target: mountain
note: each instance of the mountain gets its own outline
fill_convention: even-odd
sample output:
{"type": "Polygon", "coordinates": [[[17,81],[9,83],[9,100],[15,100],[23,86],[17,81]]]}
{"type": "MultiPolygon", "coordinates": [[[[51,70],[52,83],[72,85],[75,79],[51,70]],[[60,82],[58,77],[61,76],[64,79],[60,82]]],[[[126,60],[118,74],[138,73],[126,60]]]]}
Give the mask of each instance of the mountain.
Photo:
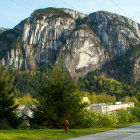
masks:
{"type": "MultiPolygon", "coordinates": [[[[105,68],[107,65],[116,61],[131,50],[132,51],[134,50],[136,45],[139,49],[140,37],[140,25],[132,20],[128,18],[112,13],[104,11],[100,11],[92,13],[88,15],[74,11],[69,9],[59,8],[49,8],[45,9],[40,9],[33,12],[30,17],[22,21],[16,26],[11,30],[6,31],[0,34],[0,63],[6,66],[10,66],[16,69],[23,70],[29,69],[34,70],[40,65],[48,65],[54,63],[61,58],[72,76],[77,78],[84,77],[87,73],[95,70],[104,69],[103,74],[110,74],[109,69],[105,68]]],[[[133,65],[132,70],[134,76],[132,81],[138,82],[140,79],[140,56],[135,52],[132,57],[134,57],[133,65]]],[[[117,67],[113,66],[111,68],[114,77],[116,70],[120,70],[117,67]]],[[[131,59],[131,57],[129,58],[126,54],[125,58],[131,59]]],[[[120,60],[125,64],[124,59],[120,60]]]]}
{"type": "Polygon", "coordinates": [[[0,28],[0,34],[9,29],[1,27],[0,28]]]}

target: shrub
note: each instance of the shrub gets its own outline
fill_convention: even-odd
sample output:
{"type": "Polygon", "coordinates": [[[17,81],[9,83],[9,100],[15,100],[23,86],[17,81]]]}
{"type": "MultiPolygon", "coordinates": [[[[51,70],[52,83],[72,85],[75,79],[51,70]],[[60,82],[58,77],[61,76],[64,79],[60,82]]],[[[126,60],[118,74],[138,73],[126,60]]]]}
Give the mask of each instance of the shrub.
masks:
{"type": "Polygon", "coordinates": [[[98,117],[98,113],[94,111],[89,112],[88,110],[87,112],[85,112],[84,116],[84,120],[83,127],[88,128],[93,127],[98,125],[98,121],[99,121],[98,117]]]}
{"type": "Polygon", "coordinates": [[[121,109],[123,110],[118,111],[117,116],[118,114],[118,123],[121,124],[126,124],[130,122],[131,122],[131,118],[130,120],[131,116],[131,112],[129,110],[125,110],[121,109]]]}
{"type": "Polygon", "coordinates": [[[131,113],[134,117],[135,115],[140,121],[140,107],[135,107],[131,109],[131,113]]]}
{"type": "Polygon", "coordinates": [[[116,113],[109,114],[105,114],[94,111],[90,111],[90,112],[87,111],[84,115],[84,121],[86,121],[82,124],[84,125],[83,127],[87,128],[91,127],[100,126],[115,126],[118,122],[118,117],[116,113]]]}
{"type": "Polygon", "coordinates": [[[12,128],[8,121],[5,119],[1,119],[0,122],[0,129],[5,130],[11,129],[12,128]]]}
{"type": "Polygon", "coordinates": [[[73,17],[69,14],[63,11],[63,9],[53,8],[49,7],[51,8],[43,9],[41,9],[35,10],[33,14],[35,15],[38,20],[40,20],[44,17],[42,16],[48,16],[48,18],[60,18],[58,17],[63,18],[71,18],[73,17]]]}
{"type": "Polygon", "coordinates": [[[112,126],[116,125],[117,121],[116,115],[114,114],[109,114],[111,115],[107,114],[99,114],[99,126],[112,126]]]}

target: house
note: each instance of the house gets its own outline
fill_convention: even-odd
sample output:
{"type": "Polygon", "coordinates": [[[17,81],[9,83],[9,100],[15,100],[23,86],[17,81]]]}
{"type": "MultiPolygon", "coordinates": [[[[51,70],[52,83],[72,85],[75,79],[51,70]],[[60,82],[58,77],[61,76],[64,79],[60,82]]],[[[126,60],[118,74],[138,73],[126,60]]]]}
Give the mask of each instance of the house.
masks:
{"type": "Polygon", "coordinates": [[[24,117],[25,116],[26,117],[27,116],[31,118],[32,116],[33,118],[33,113],[27,105],[20,105],[17,110],[18,110],[18,116],[20,117],[24,117]]]}
{"type": "Polygon", "coordinates": [[[94,110],[93,109],[99,112],[105,113],[117,111],[121,109],[125,109],[129,108],[134,107],[134,102],[128,102],[124,103],[120,102],[114,102],[116,103],[104,104],[106,103],[95,104],[91,104],[90,106],[90,110],[94,110]]]}

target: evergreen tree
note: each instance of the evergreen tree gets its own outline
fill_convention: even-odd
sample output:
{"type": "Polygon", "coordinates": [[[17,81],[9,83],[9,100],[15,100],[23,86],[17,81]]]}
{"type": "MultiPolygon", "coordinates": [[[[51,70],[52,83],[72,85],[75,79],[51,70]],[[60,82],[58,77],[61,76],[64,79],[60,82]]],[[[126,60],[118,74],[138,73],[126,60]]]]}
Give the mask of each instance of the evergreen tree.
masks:
{"type": "Polygon", "coordinates": [[[82,79],[82,78],[80,79],[79,84],[81,88],[81,90],[90,92],[90,93],[94,92],[98,94],[103,93],[104,93],[108,94],[112,96],[116,96],[116,99],[119,100],[119,99],[124,97],[127,96],[131,96],[129,97],[136,96],[138,94],[138,90],[133,87],[128,85],[115,80],[111,78],[106,78],[108,77],[101,75],[103,76],[96,76],[91,74],[93,73],[89,73],[89,74],[82,79]]]}
{"type": "Polygon", "coordinates": [[[0,129],[5,129],[16,128],[16,127],[19,123],[19,121],[16,115],[16,114],[15,110],[16,112],[17,105],[15,105],[14,101],[14,97],[12,93],[13,93],[14,89],[13,84],[12,86],[13,82],[13,80],[12,78],[11,80],[9,75],[7,75],[7,71],[6,70],[0,74],[0,129]]]}
{"type": "Polygon", "coordinates": [[[44,126],[50,128],[59,128],[64,127],[64,120],[69,120],[71,127],[77,126],[81,127],[84,118],[83,115],[84,110],[87,105],[86,103],[82,102],[82,97],[80,93],[76,83],[71,78],[69,74],[65,68],[63,68],[61,64],[56,64],[53,68],[51,73],[46,77],[46,81],[47,81],[41,91],[37,98],[38,102],[33,110],[34,112],[34,117],[30,119],[31,124],[36,124],[42,126],[44,126]]]}

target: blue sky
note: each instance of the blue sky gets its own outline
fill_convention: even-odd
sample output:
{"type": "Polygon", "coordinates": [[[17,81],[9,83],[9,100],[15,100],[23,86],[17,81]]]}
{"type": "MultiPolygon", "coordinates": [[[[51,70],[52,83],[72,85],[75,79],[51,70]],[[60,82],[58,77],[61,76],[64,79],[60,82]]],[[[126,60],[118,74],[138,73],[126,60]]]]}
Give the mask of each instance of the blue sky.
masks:
{"type": "Polygon", "coordinates": [[[68,8],[87,14],[101,10],[108,11],[122,15],[130,18],[134,20],[135,21],[140,23],[140,0],[0,0],[0,27],[12,28],[17,25],[20,21],[30,16],[33,11],[40,8],[54,7],[61,8],[68,8]]]}

